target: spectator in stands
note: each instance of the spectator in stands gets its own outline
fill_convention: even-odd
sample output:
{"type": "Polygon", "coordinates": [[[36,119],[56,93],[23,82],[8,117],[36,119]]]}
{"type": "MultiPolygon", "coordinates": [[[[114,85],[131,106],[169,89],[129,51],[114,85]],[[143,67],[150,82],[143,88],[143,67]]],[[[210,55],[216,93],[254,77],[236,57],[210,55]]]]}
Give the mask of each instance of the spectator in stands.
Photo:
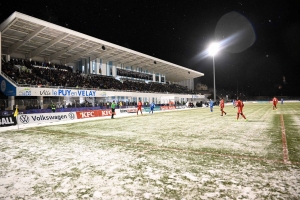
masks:
{"type": "Polygon", "coordinates": [[[80,87],[116,90],[123,90],[140,91],[169,93],[190,94],[195,92],[189,90],[187,87],[175,84],[165,84],[153,82],[147,83],[144,80],[152,80],[152,75],[144,73],[117,68],[118,75],[122,77],[122,82],[110,76],[105,76],[92,74],[88,75],[83,74],[79,71],[73,72],[72,68],[63,65],[44,63],[31,60],[10,59],[11,61],[3,64],[3,72],[9,76],[14,81],[19,84],[25,84],[38,86],[42,87],[46,85],[50,86],[71,87],[82,88],[80,87]],[[20,65],[19,68],[14,65],[20,65]],[[22,70],[24,66],[26,70],[22,70]],[[129,81],[128,78],[132,78],[129,81]]]}

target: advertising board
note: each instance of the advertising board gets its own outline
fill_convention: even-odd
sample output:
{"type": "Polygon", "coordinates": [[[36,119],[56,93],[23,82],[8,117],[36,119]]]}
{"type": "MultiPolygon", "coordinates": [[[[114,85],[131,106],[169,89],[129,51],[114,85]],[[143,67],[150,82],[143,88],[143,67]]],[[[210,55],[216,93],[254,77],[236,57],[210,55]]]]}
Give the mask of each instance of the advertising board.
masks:
{"type": "MultiPolygon", "coordinates": [[[[19,87],[18,86],[17,91],[15,96],[60,96],[64,97],[68,96],[73,97],[96,97],[96,91],[94,90],[81,90],[63,89],[43,88],[39,88],[23,87],[19,87]]],[[[99,96],[103,97],[103,91],[102,93],[98,93],[99,96]]]]}
{"type": "Polygon", "coordinates": [[[52,96],[64,96],[81,97],[96,97],[96,91],[94,90],[80,90],[64,89],[52,89],[52,96]]]}
{"type": "Polygon", "coordinates": [[[76,113],[77,119],[90,118],[97,117],[110,116],[112,115],[111,110],[88,110],[86,111],[77,111],[76,113]]]}
{"type": "Polygon", "coordinates": [[[16,96],[16,87],[14,86],[1,75],[0,76],[1,91],[4,95],[9,96],[16,96]]]}
{"type": "Polygon", "coordinates": [[[76,114],[75,112],[60,112],[56,113],[48,113],[30,114],[22,114],[18,115],[18,123],[21,124],[41,123],[50,122],[52,122],[65,121],[77,119],[76,114]]]}
{"type": "Polygon", "coordinates": [[[174,106],[161,106],[161,108],[160,106],[161,110],[173,110],[177,108],[174,106]]]}
{"type": "Polygon", "coordinates": [[[7,116],[0,116],[0,126],[9,126],[16,125],[16,121],[13,116],[14,115],[11,115],[7,116]]]}

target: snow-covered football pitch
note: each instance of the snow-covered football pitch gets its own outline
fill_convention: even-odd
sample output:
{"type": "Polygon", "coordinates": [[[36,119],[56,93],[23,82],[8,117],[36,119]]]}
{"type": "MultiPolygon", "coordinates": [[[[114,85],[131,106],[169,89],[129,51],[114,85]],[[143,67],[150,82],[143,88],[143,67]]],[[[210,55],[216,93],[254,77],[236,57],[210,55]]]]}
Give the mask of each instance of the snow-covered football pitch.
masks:
{"type": "Polygon", "coordinates": [[[92,120],[82,120],[75,123],[64,124],[54,123],[48,126],[40,125],[26,128],[6,130],[0,128],[0,199],[143,199],[276,199],[300,199],[300,102],[279,104],[277,110],[273,111],[270,103],[250,103],[245,103],[244,113],[249,121],[242,120],[236,121],[236,109],[231,105],[225,105],[226,116],[220,116],[219,107],[214,107],[214,112],[210,112],[209,108],[188,109],[169,112],[156,112],[152,114],[146,113],[142,116],[131,115],[127,117],[116,116],[116,119],[104,118],[99,118],[92,120]]]}

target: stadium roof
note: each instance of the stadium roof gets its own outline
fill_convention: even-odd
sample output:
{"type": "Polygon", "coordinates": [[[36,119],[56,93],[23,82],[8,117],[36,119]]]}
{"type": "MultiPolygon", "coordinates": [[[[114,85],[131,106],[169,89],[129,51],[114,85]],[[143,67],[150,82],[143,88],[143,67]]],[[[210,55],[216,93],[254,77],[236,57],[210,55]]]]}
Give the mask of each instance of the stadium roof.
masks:
{"type": "Polygon", "coordinates": [[[122,63],[126,66],[137,66],[149,71],[153,71],[157,73],[165,74],[167,81],[178,82],[199,77],[204,75],[204,74],[160,59],[137,52],[87,35],[38,19],[18,12],[15,12],[0,25],[2,54],[6,54],[10,55],[16,53],[26,55],[27,58],[41,57],[46,60],[53,61],[58,60],[66,64],[74,63],[80,59],[90,57],[91,59],[100,58],[117,63],[122,63]]]}

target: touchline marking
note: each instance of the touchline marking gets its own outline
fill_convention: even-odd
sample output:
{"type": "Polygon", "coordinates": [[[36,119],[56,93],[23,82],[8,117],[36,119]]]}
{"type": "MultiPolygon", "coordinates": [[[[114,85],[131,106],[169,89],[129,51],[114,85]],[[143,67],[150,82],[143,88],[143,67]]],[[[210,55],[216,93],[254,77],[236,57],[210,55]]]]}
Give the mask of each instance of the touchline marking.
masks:
{"type": "Polygon", "coordinates": [[[289,158],[287,144],[285,129],[283,116],[281,113],[280,119],[281,123],[282,139],[283,156],[283,159],[284,163],[288,163],[289,162],[289,158]]]}
{"type": "Polygon", "coordinates": [[[52,135],[64,134],[63,135],[63,136],[68,137],[76,137],[89,139],[101,141],[106,141],[111,142],[115,144],[123,144],[130,145],[132,146],[145,148],[145,150],[144,151],[139,153],[138,155],[142,155],[147,153],[147,152],[159,150],[163,150],[168,151],[189,153],[201,155],[208,155],[222,157],[227,157],[236,159],[240,159],[253,160],[260,161],[268,163],[279,163],[293,165],[300,165],[300,162],[289,162],[291,161],[286,162],[281,160],[274,160],[258,157],[246,156],[240,155],[236,155],[224,154],[207,152],[191,150],[188,150],[176,148],[153,146],[143,144],[133,143],[129,143],[125,141],[120,141],[112,139],[103,138],[98,136],[85,135],[79,134],[72,135],[60,133],[51,133],[43,131],[37,130],[35,131],[43,134],[52,135]]]}

